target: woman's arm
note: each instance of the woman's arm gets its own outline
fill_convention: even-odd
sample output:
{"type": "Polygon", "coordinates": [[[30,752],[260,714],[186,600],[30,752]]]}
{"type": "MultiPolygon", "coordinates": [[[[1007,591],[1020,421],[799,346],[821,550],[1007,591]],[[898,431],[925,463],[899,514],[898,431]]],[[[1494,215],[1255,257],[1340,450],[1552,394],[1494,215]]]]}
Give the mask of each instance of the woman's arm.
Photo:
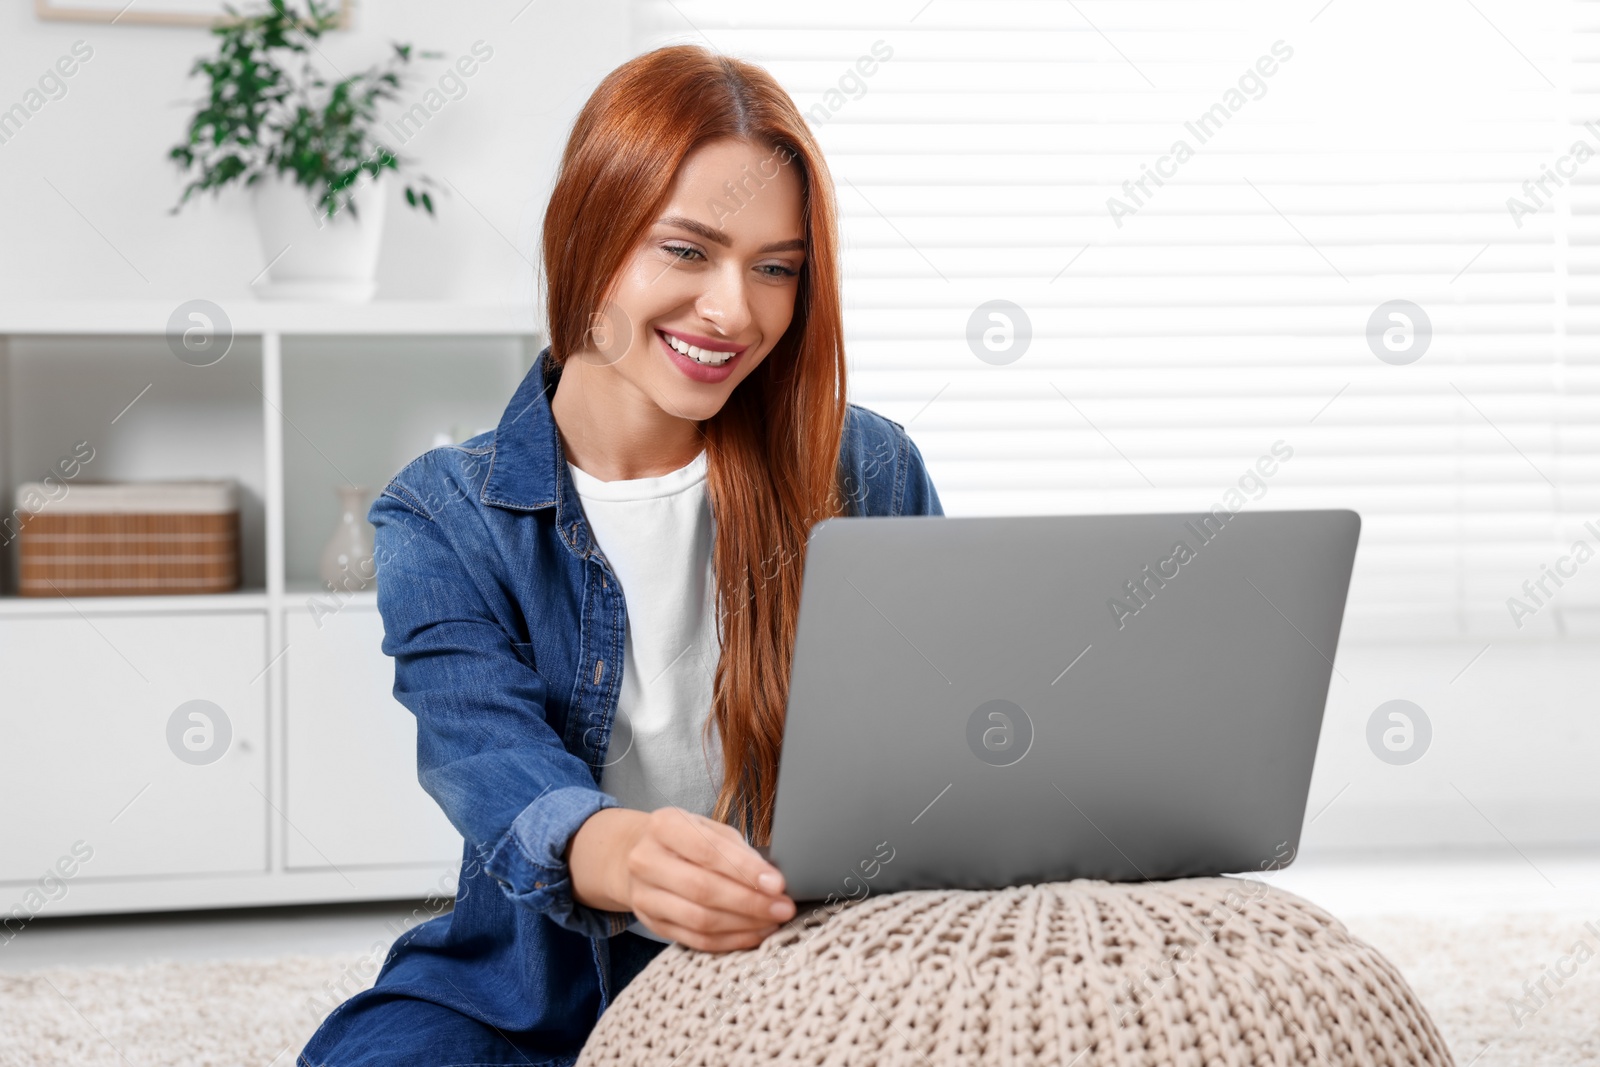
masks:
{"type": "Polygon", "coordinates": [[[419,780],[510,897],[587,936],[610,936],[624,929],[635,915],[658,934],[713,952],[753,946],[795,913],[776,868],[760,857],[734,828],[678,808],[649,813],[630,810],[599,789],[584,761],[569,752],[545,719],[546,680],[518,655],[436,515],[452,503],[420,495],[396,478],[372,505],[379,606],[386,630],[382,650],[396,660],[394,696],[417,716],[419,780]]]}
{"type": "Polygon", "coordinates": [[[413,489],[396,477],[375,501],[367,516],[376,528],[377,600],[385,631],[381,649],[395,660],[394,696],[417,717],[419,781],[471,847],[486,870],[515,901],[544,913],[561,926],[591,936],[608,936],[625,928],[631,917],[620,912],[586,907],[574,898],[565,852],[576,830],[598,811],[619,806],[618,801],[598,788],[585,761],[568,752],[545,716],[547,681],[516,652],[478,584],[481,573],[463,563],[447,526],[434,520],[448,507],[468,507],[461,499],[413,489]]]}

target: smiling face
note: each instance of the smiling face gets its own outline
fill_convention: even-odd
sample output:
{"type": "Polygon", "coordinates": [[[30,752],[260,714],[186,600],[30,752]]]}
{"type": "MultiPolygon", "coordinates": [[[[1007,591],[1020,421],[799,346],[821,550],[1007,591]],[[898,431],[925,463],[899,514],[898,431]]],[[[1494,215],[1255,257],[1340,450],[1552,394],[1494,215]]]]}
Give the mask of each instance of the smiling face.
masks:
{"type": "Polygon", "coordinates": [[[801,180],[792,155],[730,138],[699,145],[681,164],[669,200],[620,273],[585,351],[574,353],[588,382],[636,394],[672,417],[698,421],[714,416],[740,382],[750,375],[783,336],[792,321],[805,254],[801,180]]]}

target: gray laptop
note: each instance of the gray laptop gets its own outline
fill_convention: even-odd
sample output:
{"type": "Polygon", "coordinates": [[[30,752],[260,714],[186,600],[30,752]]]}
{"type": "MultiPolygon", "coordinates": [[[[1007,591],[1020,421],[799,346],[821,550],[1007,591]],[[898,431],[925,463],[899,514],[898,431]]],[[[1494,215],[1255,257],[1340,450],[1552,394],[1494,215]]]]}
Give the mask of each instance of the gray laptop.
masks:
{"type": "Polygon", "coordinates": [[[1361,521],[1349,509],[1192,514],[972,517],[838,517],[813,526],[806,561],[770,847],[761,850],[785,875],[789,896],[806,901],[917,888],[985,888],[1077,878],[1130,881],[1261,871],[1285,866],[1297,850],[1361,521]]]}

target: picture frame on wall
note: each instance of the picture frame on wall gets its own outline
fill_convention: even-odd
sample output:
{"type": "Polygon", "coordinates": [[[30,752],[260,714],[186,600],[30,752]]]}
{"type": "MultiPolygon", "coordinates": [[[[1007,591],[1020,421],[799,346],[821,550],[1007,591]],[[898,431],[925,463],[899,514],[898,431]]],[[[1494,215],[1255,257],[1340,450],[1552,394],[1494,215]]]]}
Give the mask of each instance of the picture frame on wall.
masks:
{"type": "MultiPolygon", "coordinates": [[[[35,0],[36,14],[42,20],[210,27],[229,18],[224,6],[225,0],[35,0]]],[[[351,0],[324,0],[321,6],[333,9],[337,15],[337,27],[349,28],[351,0]]],[[[243,6],[244,0],[234,0],[235,9],[243,6]]]]}

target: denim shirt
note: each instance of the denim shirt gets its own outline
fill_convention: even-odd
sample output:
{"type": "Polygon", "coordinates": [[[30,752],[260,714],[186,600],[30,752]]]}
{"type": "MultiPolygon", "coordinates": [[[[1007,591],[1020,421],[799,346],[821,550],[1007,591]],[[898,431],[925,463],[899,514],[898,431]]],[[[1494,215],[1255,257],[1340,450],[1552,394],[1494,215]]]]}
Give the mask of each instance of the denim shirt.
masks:
{"type": "MultiPolygon", "coordinates": [[[[626,617],[624,596],[587,525],[550,407],[560,369],[547,364],[546,346],[520,384],[494,431],[426,452],[396,474],[368,510],[375,532],[378,607],[385,628],[382,649],[395,663],[393,694],[418,720],[418,779],[465,839],[455,909],[410,930],[396,942],[373,988],[354,996],[334,1013],[357,1009],[361,998],[408,996],[443,1004],[569,1063],[614,995],[608,942],[634,919],[633,913],[596,910],[575,902],[564,852],[579,826],[596,811],[620,803],[598,788],[619,698],[626,617]]],[[[944,514],[920,453],[899,423],[850,403],[841,452],[838,483],[850,515],[944,514]]]]}

